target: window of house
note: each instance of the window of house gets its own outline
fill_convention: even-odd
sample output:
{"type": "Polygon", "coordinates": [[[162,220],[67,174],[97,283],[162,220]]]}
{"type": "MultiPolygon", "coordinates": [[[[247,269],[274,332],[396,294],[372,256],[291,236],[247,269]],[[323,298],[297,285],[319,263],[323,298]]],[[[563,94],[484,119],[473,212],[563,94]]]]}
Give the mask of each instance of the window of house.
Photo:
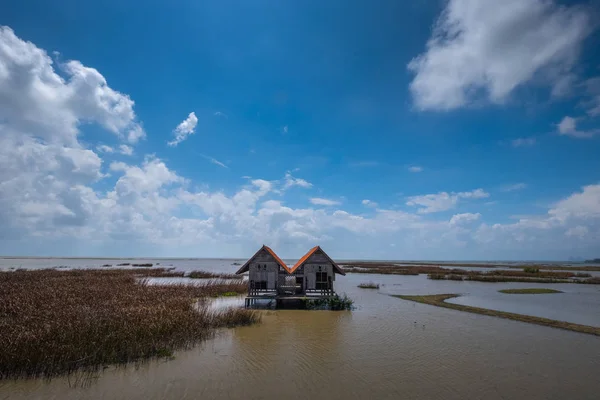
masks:
{"type": "Polygon", "coordinates": [[[328,283],[327,272],[316,272],[316,289],[319,290],[323,290],[328,288],[328,283]]]}

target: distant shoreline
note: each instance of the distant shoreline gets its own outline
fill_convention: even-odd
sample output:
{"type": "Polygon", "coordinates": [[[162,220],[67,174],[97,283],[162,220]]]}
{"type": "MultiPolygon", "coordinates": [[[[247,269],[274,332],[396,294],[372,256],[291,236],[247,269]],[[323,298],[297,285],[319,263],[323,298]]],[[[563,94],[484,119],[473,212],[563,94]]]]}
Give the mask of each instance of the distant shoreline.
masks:
{"type": "MultiPolygon", "coordinates": [[[[516,264],[520,263],[529,264],[549,264],[570,265],[593,264],[600,264],[600,262],[595,262],[596,259],[581,261],[555,260],[424,260],[419,260],[415,259],[411,260],[390,260],[368,259],[335,259],[340,264],[353,262],[376,263],[420,263],[433,264],[437,263],[444,264],[460,264],[464,265],[477,264],[516,264]]],[[[8,260],[37,259],[41,260],[46,259],[51,260],[55,259],[76,260],[244,260],[250,257],[249,255],[242,257],[151,257],[147,256],[133,257],[113,257],[103,256],[105,257],[73,256],[24,256],[0,255],[0,260],[8,260]]],[[[287,260],[297,260],[294,258],[284,258],[287,260]]]]}

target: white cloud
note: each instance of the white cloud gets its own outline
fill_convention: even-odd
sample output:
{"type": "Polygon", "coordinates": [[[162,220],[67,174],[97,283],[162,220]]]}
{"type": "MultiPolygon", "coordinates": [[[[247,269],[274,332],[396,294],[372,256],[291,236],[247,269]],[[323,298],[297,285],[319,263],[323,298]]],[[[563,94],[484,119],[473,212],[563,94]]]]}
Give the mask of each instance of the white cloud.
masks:
{"type": "Polygon", "coordinates": [[[578,225],[578,226],[573,227],[568,229],[565,233],[566,236],[573,236],[581,238],[585,237],[589,232],[589,230],[587,227],[578,225]]]}
{"type": "Polygon", "coordinates": [[[481,214],[477,213],[463,213],[461,214],[456,214],[450,219],[449,224],[454,226],[459,225],[466,224],[479,220],[481,216],[481,214]]]}
{"type": "Polygon", "coordinates": [[[45,51],[37,47],[33,43],[24,41],[17,37],[10,28],[0,26],[0,120],[17,132],[35,133],[36,137],[49,143],[72,146],[77,145],[77,137],[81,123],[96,123],[122,138],[127,138],[127,131],[138,130],[137,141],[145,135],[136,119],[133,109],[134,103],[128,96],[110,88],[105,79],[96,69],[83,66],[79,61],[70,61],[59,65],[66,79],[55,72],[52,60],[45,51]]]}
{"type": "Polygon", "coordinates": [[[315,205],[329,206],[333,206],[341,204],[341,202],[334,200],[322,198],[310,198],[310,202],[315,205]]]}
{"type": "Polygon", "coordinates": [[[196,116],[194,112],[191,112],[186,119],[177,126],[173,132],[174,138],[173,140],[168,142],[168,145],[173,147],[186,140],[188,136],[194,134],[198,122],[198,118],[196,116]]]}
{"type": "Polygon", "coordinates": [[[525,183],[515,183],[517,184],[512,184],[503,186],[500,190],[504,192],[508,192],[520,190],[527,188],[527,184],[525,183]]]}
{"type": "Polygon", "coordinates": [[[300,178],[296,178],[292,176],[290,172],[286,172],[284,179],[284,183],[283,188],[285,190],[294,186],[296,186],[304,188],[310,188],[313,186],[312,183],[300,178]]]}
{"type": "Polygon", "coordinates": [[[227,165],[220,161],[212,157],[205,155],[202,154],[201,156],[206,159],[211,163],[219,166],[223,168],[229,168],[227,165]]]}
{"type": "Polygon", "coordinates": [[[600,130],[596,130],[584,131],[577,130],[577,123],[576,119],[568,116],[565,116],[557,126],[559,134],[576,138],[591,138],[596,134],[600,133],[600,130]]]}
{"type": "Polygon", "coordinates": [[[282,132],[282,133],[287,134],[288,132],[288,127],[286,124],[284,127],[283,125],[282,132]]]}
{"type": "Polygon", "coordinates": [[[434,28],[426,52],[413,59],[408,65],[408,69],[416,75],[410,85],[415,104],[420,109],[448,110],[467,105],[483,95],[495,103],[501,103],[518,87],[527,83],[538,77],[546,80],[551,85],[564,85],[564,77],[569,75],[584,39],[590,32],[590,19],[585,9],[579,6],[562,6],[551,0],[505,0],[500,2],[475,0],[449,0],[434,28]]]}
{"type": "Polygon", "coordinates": [[[367,199],[363,199],[365,200],[362,200],[362,205],[364,205],[368,207],[371,207],[376,208],[378,205],[379,204],[375,202],[367,199]]]}
{"type": "MultiPolygon", "coordinates": [[[[330,253],[365,258],[401,256],[407,258],[473,256],[498,257],[521,248],[544,255],[555,249],[562,251],[584,248],[592,255],[600,241],[600,184],[589,185],[557,202],[543,215],[521,217],[516,223],[473,226],[482,216],[471,213],[456,214],[451,218],[435,219],[431,209],[451,208],[464,199],[480,199],[490,196],[480,188],[470,192],[446,193],[415,197],[412,201],[422,208],[417,212],[379,209],[372,200],[364,200],[363,205],[376,207],[366,216],[335,208],[319,207],[294,208],[286,205],[277,190],[291,181],[293,186],[308,187],[309,183],[288,173],[281,182],[252,178],[247,184],[229,191],[209,189],[203,182],[189,182],[158,157],[148,156],[141,162],[111,162],[108,167],[102,158],[129,151],[123,142],[130,140],[130,132],[144,132],[132,111],[133,103],[128,96],[108,87],[99,72],[76,63],[61,76],[56,73],[51,60],[44,51],[15,37],[11,30],[0,29],[0,192],[0,253],[71,255],[182,256],[251,254],[262,243],[271,244],[278,252],[292,256],[300,255],[310,244],[321,243],[330,253]],[[95,124],[122,141],[112,146],[78,140],[86,124],[95,124]],[[106,168],[116,181],[105,179],[106,168]],[[395,244],[394,253],[389,253],[389,243],[395,244]]],[[[337,200],[313,198],[310,203],[317,206],[339,205],[337,200]]]]}
{"type": "Polygon", "coordinates": [[[97,147],[96,145],[96,150],[102,153],[113,153],[114,151],[115,150],[111,147],[106,145],[98,145],[97,147]]]}
{"type": "Polygon", "coordinates": [[[480,199],[489,197],[489,194],[481,189],[477,189],[472,191],[455,193],[440,192],[436,194],[431,194],[407,197],[409,198],[405,205],[412,206],[423,206],[416,211],[421,214],[433,213],[448,210],[455,207],[459,200],[460,199],[480,199]]]}
{"type": "Polygon", "coordinates": [[[553,205],[545,215],[529,216],[518,217],[518,221],[510,224],[481,225],[473,236],[478,242],[499,245],[514,249],[521,247],[525,249],[534,245],[545,249],[547,253],[555,250],[572,251],[577,248],[597,249],[597,244],[600,239],[600,184],[583,186],[581,192],[574,193],[553,205]]]}
{"type": "Polygon", "coordinates": [[[418,173],[423,171],[423,168],[419,166],[412,166],[408,168],[409,171],[414,173],[418,173]]]}
{"type": "Polygon", "coordinates": [[[527,147],[532,146],[536,144],[536,139],[534,138],[518,138],[511,141],[511,145],[514,147],[527,147]]]}
{"type": "Polygon", "coordinates": [[[119,146],[119,152],[124,155],[132,155],[133,153],[133,148],[130,146],[123,144],[119,146]]]}

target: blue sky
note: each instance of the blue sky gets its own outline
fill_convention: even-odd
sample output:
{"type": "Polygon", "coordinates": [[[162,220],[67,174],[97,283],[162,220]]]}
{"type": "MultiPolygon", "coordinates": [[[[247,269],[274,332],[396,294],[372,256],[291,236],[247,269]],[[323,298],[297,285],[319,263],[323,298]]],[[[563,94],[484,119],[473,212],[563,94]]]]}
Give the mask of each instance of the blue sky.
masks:
{"type": "Polygon", "coordinates": [[[403,2],[393,1],[257,2],[206,1],[89,3],[77,1],[50,2],[25,0],[4,5],[0,21],[0,206],[0,253],[17,255],[243,257],[265,242],[285,257],[295,258],[316,243],[338,258],[410,259],[559,259],[600,255],[600,57],[592,51],[599,46],[597,3],[530,0],[484,1],[466,0],[403,2]]]}

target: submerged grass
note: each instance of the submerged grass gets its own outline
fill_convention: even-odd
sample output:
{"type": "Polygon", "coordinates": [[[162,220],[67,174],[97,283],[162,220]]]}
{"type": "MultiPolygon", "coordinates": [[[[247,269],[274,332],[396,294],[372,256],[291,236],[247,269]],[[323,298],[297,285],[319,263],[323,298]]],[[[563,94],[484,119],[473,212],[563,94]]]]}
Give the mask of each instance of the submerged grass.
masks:
{"type": "Polygon", "coordinates": [[[402,299],[440,307],[490,316],[498,317],[523,322],[531,323],[583,333],[600,336],[600,327],[596,327],[572,323],[544,318],[482,308],[463,305],[451,303],[447,303],[446,300],[461,296],[458,294],[439,294],[435,295],[424,295],[420,296],[406,295],[392,295],[402,299]]]}
{"type": "Polygon", "coordinates": [[[169,276],[175,273],[163,269],[125,270],[73,270],[69,271],[43,270],[0,272],[0,379],[30,377],[51,377],[78,371],[93,372],[108,364],[120,364],[173,354],[175,350],[187,348],[212,335],[217,328],[255,323],[261,319],[256,311],[242,309],[210,310],[206,297],[229,293],[243,293],[247,287],[216,279],[200,285],[150,285],[147,280],[139,277],[169,276]]]}
{"type": "Polygon", "coordinates": [[[508,294],[545,294],[560,293],[564,293],[561,291],[552,289],[544,288],[524,288],[522,289],[506,289],[500,290],[497,292],[508,294]]]}
{"type": "Polygon", "coordinates": [[[373,282],[365,282],[358,285],[359,288],[368,289],[379,289],[380,287],[380,285],[373,282]]]}
{"type": "Polygon", "coordinates": [[[345,294],[341,296],[337,294],[328,298],[314,299],[306,299],[305,302],[306,309],[311,310],[330,310],[334,311],[351,310],[354,308],[354,301],[345,294]]]}

